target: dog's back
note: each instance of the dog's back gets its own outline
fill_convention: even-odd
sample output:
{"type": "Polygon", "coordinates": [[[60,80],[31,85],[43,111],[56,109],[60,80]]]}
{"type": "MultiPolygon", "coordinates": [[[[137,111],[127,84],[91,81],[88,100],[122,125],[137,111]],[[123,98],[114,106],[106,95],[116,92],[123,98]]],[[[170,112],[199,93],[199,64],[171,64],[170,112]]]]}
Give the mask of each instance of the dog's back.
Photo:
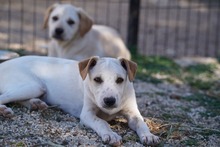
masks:
{"type": "Polygon", "coordinates": [[[67,112],[77,117],[79,117],[83,103],[82,96],[83,98],[83,92],[82,80],[80,76],[79,77],[78,62],[76,61],[56,58],[50,57],[45,57],[28,56],[14,59],[4,62],[0,66],[0,96],[5,98],[0,100],[0,105],[10,102],[17,101],[17,99],[22,100],[38,97],[44,95],[43,100],[44,101],[51,105],[58,105],[62,109],[67,112]],[[74,84],[77,83],[77,85],[74,84]]]}
{"type": "Polygon", "coordinates": [[[131,59],[130,54],[128,50],[120,36],[116,30],[110,27],[105,26],[101,25],[93,25],[92,29],[90,30],[94,32],[94,34],[98,34],[97,35],[98,40],[100,40],[100,44],[103,49],[103,52],[104,56],[113,57],[122,57],[127,59],[131,59]]]}

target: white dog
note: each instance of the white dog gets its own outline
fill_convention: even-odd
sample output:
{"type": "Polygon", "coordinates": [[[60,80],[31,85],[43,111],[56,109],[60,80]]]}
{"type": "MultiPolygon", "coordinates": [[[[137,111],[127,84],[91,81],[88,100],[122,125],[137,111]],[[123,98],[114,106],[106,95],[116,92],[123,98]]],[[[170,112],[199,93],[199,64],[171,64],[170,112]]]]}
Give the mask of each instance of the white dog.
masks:
{"type": "Polygon", "coordinates": [[[110,57],[122,57],[130,60],[130,54],[128,50],[119,35],[114,29],[104,26],[98,25],[94,25],[90,17],[81,9],[69,4],[55,4],[47,9],[44,21],[43,27],[45,28],[49,27],[49,38],[51,38],[51,41],[48,46],[48,56],[79,60],[91,57],[91,56],[110,57]]]}
{"type": "Polygon", "coordinates": [[[91,57],[91,58],[80,62],[71,60],[49,57],[44,57],[29,56],[13,59],[0,64],[0,113],[5,116],[9,116],[13,115],[13,111],[4,104],[11,102],[19,101],[31,109],[39,109],[46,108],[48,104],[53,105],[57,105],[63,110],[79,118],[83,124],[93,129],[101,137],[103,141],[113,145],[119,145],[122,138],[116,133],[111,130],[107,122],[112,119],[117,115],[123,115],[127,118],[130,128],[136,131],[142,143],[152,144],[158,142],[159,138],[155,135],[151,134],[138,109],[136,101],[135,93],[132,82],[134,79],[137,67],[135,63],[123,58],[118,59],[110,58],[91,57]]]}

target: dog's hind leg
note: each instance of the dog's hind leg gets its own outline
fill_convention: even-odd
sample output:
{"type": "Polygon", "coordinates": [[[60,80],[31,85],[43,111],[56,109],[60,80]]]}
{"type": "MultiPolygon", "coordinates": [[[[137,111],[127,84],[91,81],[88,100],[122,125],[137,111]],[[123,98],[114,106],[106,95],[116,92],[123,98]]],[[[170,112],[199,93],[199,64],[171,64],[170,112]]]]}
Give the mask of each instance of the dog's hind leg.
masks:
{"type": "Polygon", "coordinates": [[[11,109],[4,105],[5,104],[12,102],[15,102],[28,100],[33,98],[37,98],[43,95],[46,91],[42,85],[36,82],[30,82],[26,84],[20,84],[16,86],[8,86],[13,88],[9,89],[8,89],[4,91],[3,92],[0,96],[0,114],[7,117],[13,115],[13,111],[11,109]]]}
{"type": "Polygon", "coordinates": [[[14,113],[11,108],[9,108],[4,105],[0,105],[0,114],[1,114],[5,117],[12,117],[14,113]]]}
{"type": "Polygon", "coordinates": [[[38,98],[33,98],[28,100],[22,101],[19,102],[19,103],[24,106],[28,108],[30,110],[39,110],[37,109],[41,110],[46,109],[48,106],[46,103],[38,98]]]}

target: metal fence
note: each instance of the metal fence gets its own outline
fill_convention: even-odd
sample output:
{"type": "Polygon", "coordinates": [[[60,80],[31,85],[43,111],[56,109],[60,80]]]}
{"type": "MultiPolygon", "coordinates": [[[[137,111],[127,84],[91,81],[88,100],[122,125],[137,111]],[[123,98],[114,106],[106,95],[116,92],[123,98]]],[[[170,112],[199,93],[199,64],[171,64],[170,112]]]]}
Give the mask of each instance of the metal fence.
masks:
{"type": "MultiPolygon", "coordinates": [[[[139,9],[134,9],[133,11],[139,12],[139,20],[137,28],[133,26],[128,27],[129,14],[129,8],[134,6],[129,4],[131,0],[0,0],[0,48],[3,49],[24,49],[40,53],[46,53],[45,46],[48,41],[47,34],[47,30],[42,30],[42,24],[45,11],[47,7],[56,2],[72,3],[77,6],[81,7],[87,11],[89,15],[93,18],[95,23],[107,25],[117,29],[125,42],[130,45],[129,37],[134,37],[130,35],[131,29],[136,30],[138,42],[135,46],[140,54],[149,55],[159,55],[179,57],[182,56],[220,56],[220,47],[219,43],[220,39],[220,0],[140,0],[140,4],[139,9]]],[[[138,19],[134,19],[136,22],[138,19]]]]}
{"type": "Polygon", "coordinates": [[[142,0],[141,9],[141,14],[139,34],[139,52],[146,54],[166,55],[171,56],[214,56],[212,57],[220,56],[220,47],[219,43],[220,39],[219,35],[220,33],[220,0],[142,0]]]}

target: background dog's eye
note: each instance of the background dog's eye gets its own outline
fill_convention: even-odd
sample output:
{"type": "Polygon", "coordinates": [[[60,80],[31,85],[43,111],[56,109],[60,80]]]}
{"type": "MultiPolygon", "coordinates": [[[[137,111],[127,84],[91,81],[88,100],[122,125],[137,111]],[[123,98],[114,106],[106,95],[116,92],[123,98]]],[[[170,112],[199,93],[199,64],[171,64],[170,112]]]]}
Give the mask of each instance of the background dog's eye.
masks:
{"type": "Polygon", "coordinates": [[[102,77],[95,77],[94,80],[95,82],[100,84],[104,81],[100,78],[102,77]]]}
{"type": "Polygon", "coordinates": [[[119,84],[120,84],[125,80],[123,78],[119,77],[116,79],[116,83],[119,84]]]}
{"type": "Polygon", "coordinates": [[[57,21],[58,19],[58,17],[57,16],[53,16],[52,19],[53,21],[57,21]]]}
{"type": "Polygon", "coordinates": [[[70,19],[66,22],[70,25],[72,25],[76,23],[72,20],[70,19]]]}

